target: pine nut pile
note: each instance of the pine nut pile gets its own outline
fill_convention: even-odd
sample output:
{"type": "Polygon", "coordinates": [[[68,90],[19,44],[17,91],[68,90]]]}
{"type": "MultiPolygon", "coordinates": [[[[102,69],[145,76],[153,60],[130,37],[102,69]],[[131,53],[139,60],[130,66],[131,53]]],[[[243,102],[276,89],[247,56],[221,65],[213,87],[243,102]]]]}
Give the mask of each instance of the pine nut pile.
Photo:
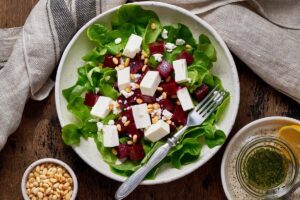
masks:
{"type": "Polygon", "coordinates": [[[72,195],[73,189],[73,180],[69,173],[68,173],[66,169],[59,165],[51,163],[44,163],[37,166],[29,173],[26,184],[26,190],[30,200],[70,200],[72,195]]]}

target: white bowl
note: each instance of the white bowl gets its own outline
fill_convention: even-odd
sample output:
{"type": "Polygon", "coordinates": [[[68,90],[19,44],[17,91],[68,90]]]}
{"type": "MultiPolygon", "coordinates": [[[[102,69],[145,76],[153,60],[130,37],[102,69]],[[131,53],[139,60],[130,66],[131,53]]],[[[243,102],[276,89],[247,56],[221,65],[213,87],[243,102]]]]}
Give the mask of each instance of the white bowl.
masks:
{"type": "Polygon", "coordinates": [[[53,163],[61,166],[68,171],[68,172],[71,176],[73,181],[73,190],[71,198],[71,200],[75,200],[78,190],[78,183],[77,178],[74,172],[67,164],[60,160],[52,158],[43,158],[32,163],[26,170],[23,175],[21,183],[21,189],[24,200],[30,200],[27,194],[26,188],[26,184],[29,173],[37,166],[44,163],[53,163]]]}
{"type": "MultiPolygon", "coordinates": [[[[218,33],[208,24],[200,18],[185,9],[172,5],[164,3],[147,1],[149,2],[144,2],[136,3],[146,9],[152,10],[156,12],[160,18],[162,24],[173,24],[182,23],[188,25],[196,38],[202,33],[208,35],[216,49],[218,59],[213,68],[213,73],[221,78],[225,89],[231,93],[231,100],[224,114],[223,120],[217,125],[228,135],[235,121],[239,105],[240,93],[238,76],[234,61],[226,45],[218,33]]],[[[86,36],[86,31],[89,26],[95,23],[101,23],[110,26],[111,16],[119,7],[116,7],[97,16],[90,21],[79,30],[67,46],[61,59],[56,78],[55,94],[56,106],[59,119],[61,126],[71,123],[74,119],[72,115],[67,109],[67,103],[62,94],[62,90],[71,86],[77,81],[77,72],[76,68],[85,64],[81,59],[82,56],[91,50],[93,46],[86,36]]],[[[220,148],[220,146],[210,149],[206,145],[201,152],[201,156],[199,160],[183,167],[179,170],[174,168],[164,167],[154,180],[146,180],[141,183],[147,185],[164,183],[172,181],[182,177],[192,172],[197,169],[209,160],[220,148]]],[[[123,181],[127,178],[115,174],[110,171],[109,167],[102,159],[92,139],[86,140],[82,139],[80,145],[73,147],[75,151],[83,160],[97,171],[108,177],[118,181],[123,181]]]]}
{"type": "MultiPolygon", "coordinates": [[[[295,124],[300,125],[300,121],[289,117],[274,116],[272,117],[268,117],[256,120],[248,124],[238,131],[230,141],[227,146],[225,152],[223,156],[221,167],[221,173],[222,185],[225,193],[228,199],[246,199],[250,200],[255,199],[244,191],[238,181],[236,176],[235,169],[236,159],[242,147],[254,138],[258,136],[267,135],[271,135],[275,136],[280,127],[287,125],[293,125],[295,124]]],[[[300,191],[297,190],[293,195],[297,195],[298,199],[300,198],[300,191]]]]}

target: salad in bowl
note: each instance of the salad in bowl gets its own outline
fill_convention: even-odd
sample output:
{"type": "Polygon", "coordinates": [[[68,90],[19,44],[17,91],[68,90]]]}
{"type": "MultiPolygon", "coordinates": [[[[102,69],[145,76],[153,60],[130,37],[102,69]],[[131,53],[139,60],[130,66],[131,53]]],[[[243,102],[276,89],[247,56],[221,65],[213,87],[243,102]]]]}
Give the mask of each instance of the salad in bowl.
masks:
{"type": "MultiPolygon", "coordinates": [[[[67,108],[76,118],[75,122],[65,125],[62,129],[62,138],[66,145],[79,145],[81,138],[93,138],[104,161],[109,165],[112,172],[124,176],[129,176],[140,167],[147,162],[156,149],[165,143],[166,139],[186,124],[187,114],[215,87],[224,90],[220,79],[212,74],[211,70],[217,60],[217,53],[209,37],[200,33],[199,38],[194,37],[188,26],[180,23],[162,25],[158,16],[154,11],[144,9],[138,5],[131,4],[120,7],[115,13],[111,22],[111,27],[100,23],[95,23],[88,27],[86,35],[95,47],[81,59],[86,63],[78,69],[78,80],[73,86],[64,89],[62,93],[67,103],[67,108]]],[[[215,126],[229,102],[230,94],[226,91],[226,98],[216,111],[201,125],[189,129],[185,132],[178,145],[172,148],[165,159],[148,174],[147,178],[153,179],[163,164],[168,163],[173,167],[178,168],[198,160],[203,146],[206,145],[210,148],[223,144],[226,138],[224,132],[215,126]]]]}

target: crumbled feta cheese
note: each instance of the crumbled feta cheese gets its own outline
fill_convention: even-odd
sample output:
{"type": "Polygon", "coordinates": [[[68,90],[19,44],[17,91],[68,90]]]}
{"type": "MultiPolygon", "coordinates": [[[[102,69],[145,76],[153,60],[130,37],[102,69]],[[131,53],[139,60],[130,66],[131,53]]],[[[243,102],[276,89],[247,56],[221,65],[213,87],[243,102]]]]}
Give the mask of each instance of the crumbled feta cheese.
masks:
{"type": "Polygon", "coordinates": [[[185,40],[184,40],[180,38],[178,39],[176,39],[176,45],[182,46],[181,45],[185,44],[185,40]]]}
{"type": "MultiPolygon", "coordinates": [[[[117,102],[115,101],[112,102],[113,106],[113,114],[117,115],[122,112],[121,111],[121,110],[117,102]]],[[[119,101],[123,102],[120,100],[119,100],[119,101]]]]}
{"type": "Polygon", "coordinates": [[[120,37],[118,38],[116,38],[114,42],[116,43],[114,44],[120,44],[122,40],[120,37]]]}
{"type": "Polygon", "coordinates": [[[126,98],[132,97],[131,96],[135,93],[131,91],[130,93],[129,91],[129,93],[124,90],[121,90],[120,93],[126,98]]]}
{"type": "Polygon", "coordinates": [[[167,119],[171,119],[173,115],[172,113],[165,109],[164,111],[163,109],[162,115],[167,119]]]}
{"type": "Polygon", "coordinates": [[[124,162],[125,162],[127,158],[123,158],[119,159],[117,157],[117,161],[116,159],[115,165],[120,165],[124,162]]]}
{"type": "Polygon", "coordinates": [[[100,88],[98,87],[95,88],[95,93],[98,94],[100,90],[100,88]]]}
{"type": "Polygon", "coordinates": [[[177,46],[175,44],[171,43],[167,43],[166,42],[165,47],[167,50],[167,52],[172,52],[177,46]]]}
{"type": "Polygon", "coordinates": [[[99,120],[99,118],[91,118],[93,119],[89,119],[88,122],[98,122],[99,120]]]}
{"type": "Polygon", "coordinates": [[[121,120],[123,124],[127,121],[127,117],[125,116],[124,115],[121,119],[121,120]]]}
{"type": "Polygon", "coordinates": [[[154,59],[159,62],[163,61],[162,60],[162,56],[164,55],[157,53],[155,54],[153,54],[154,59]]]}
{"type": "Polygon", "coordinates": [[[114,125],[115,124],[114,120],[109,120],[108,125],[114,125]]]}
{"type": "Polygon", "coordinates": [[[137,89],[136,86],[136,84],[134,83],[130,83],[131,90],[133,90],[137,89]]]}
{"type": "Polygon", "coordinates": [[[168,31],[165,29],[164,28],[161,34],[161,35],[163,39],[167,39],[168,37],[168,31]]]}

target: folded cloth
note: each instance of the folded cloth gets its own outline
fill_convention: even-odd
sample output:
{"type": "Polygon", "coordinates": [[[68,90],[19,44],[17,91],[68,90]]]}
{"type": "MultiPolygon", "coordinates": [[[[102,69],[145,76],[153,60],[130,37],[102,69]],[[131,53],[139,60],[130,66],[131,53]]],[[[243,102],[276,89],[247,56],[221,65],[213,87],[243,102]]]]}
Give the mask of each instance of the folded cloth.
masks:
{"type": "MultiPolygon", "coordinates": [[[[28,97],[37,100],[41,100],[47,97],[53,86],[53,81],[49,80],[49,76],[55,68],[66,45],[76,31],[91,18],[112,7],[125,3],[125,0],[40,0],[34,8],[22,28],[0,30],[0,110],[0,151],[3,147],[8,136],[16,130],[20,122],[25,103],[28,97]]],[[[300,102],[300,66],[300,55],[298,51],[300,47],[300,2],[292,0],[255,0],[244,2],[240,0],[222,0],[218,1],[208,0],[165,0],[164,2],[175,4],[190,10],[210,23],[220,34],[228,45],[230,49],[254,71],[268,83],[275,88],[300,102]]]]}
{"type": "Polygon", "coordinates": [[[16,130],[20,122],[26,100],[30,97],[35,100],[41,100],[47,97],[54,85],[52,80],[49,77],[55,68],[66,45],[76,31],[89,20],[104,11],[121,4],[125,3],[125,0],[52,0],[40,0],[33,9],[22,28],[12,29],[4,29],[0,30],[0,93],[0,151],[6,142],[8,136],[16,130]]]}

